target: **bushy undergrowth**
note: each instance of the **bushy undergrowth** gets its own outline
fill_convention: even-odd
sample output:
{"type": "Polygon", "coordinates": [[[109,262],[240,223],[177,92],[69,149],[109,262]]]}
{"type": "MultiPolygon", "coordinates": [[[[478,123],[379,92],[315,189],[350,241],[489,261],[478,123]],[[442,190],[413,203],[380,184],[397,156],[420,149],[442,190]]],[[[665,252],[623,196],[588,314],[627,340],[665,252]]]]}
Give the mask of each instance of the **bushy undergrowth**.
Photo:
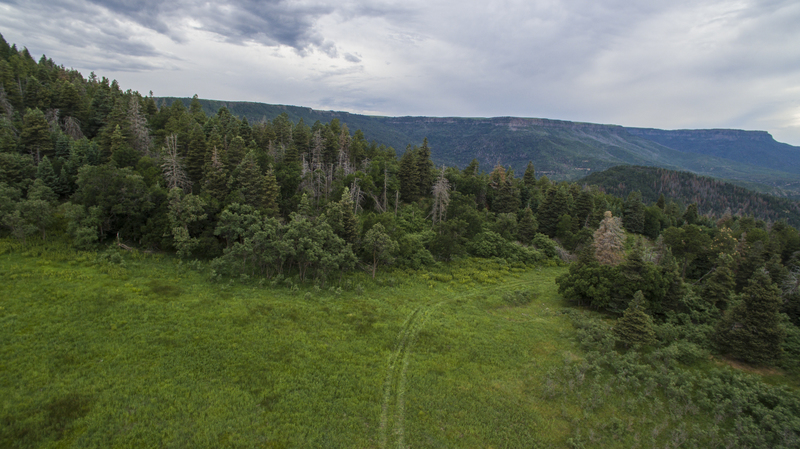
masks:
{"type": "Polygon", "coordinates": [[[663,339],[654,347],[637,350],[621,350],[615,341],[610,326],[600,318],[570,310],[569,314],[577,331],[577,340],[585,352],[583,357],[565,357],[563,366],[549,371],[542,395],[552,401],[569,397],[576,399],[583,415],[572,419],[573,437],[569,440],[573,447],[592,447],[613,445],[651,447],[751,447],[792,448],[800,444],[800,393],[785,386],[769,386],[756,376],[746,374],[709,362],[708,353],[697,344],[682,340],[663,339]]]}

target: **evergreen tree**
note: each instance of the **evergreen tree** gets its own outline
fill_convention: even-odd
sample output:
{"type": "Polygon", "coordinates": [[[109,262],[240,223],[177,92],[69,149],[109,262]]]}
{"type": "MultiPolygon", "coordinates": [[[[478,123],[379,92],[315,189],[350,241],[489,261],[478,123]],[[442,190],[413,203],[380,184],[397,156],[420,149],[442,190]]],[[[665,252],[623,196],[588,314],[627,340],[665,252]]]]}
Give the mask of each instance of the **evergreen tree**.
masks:
{"type": "Polygon", "coordinates": [[[656,206],[663,211],[664,211],[666,206],[666,202],[665,195],[661,192],[657,201],[656,206]]]}
{"type": "Polygon", "coordinates": [[[687,208],[682,218],[686,224],[696,224],[699,218],[698,207],[697,203],[691,203],[687,208]]]}
{"type": "Polygon", "coordinates": [[[416,162],[416,151],[409,147],[400,159],[399,164],[398,178],[400,183],[400,199],[408,203],[416,201],[419,196],[418,188],[420,184],[419,179],[418,165],[416,162]]]}
{"type": "Polygon", "coordinates": [[[206,158],[206,138],[202,128],[199,124],[195,124],[192,128],[189,138],[190,139],[188,153],[186,160],[186,171],[194,186],[200,186],[203,174],[203,168],[206,158]]]}
{"type": "Polygon", "coordinates": [[[725,350],[738,359],[751,363],[762,365],[775,363],[779,360],[782,350],[781,346],[785,335],[782,327],[779,312],[782,303],[780,291],[771,281],[765,270],[759,268],[753,275],[743,292],[741,301],[734,306],[717,326],[717,341],[721,348],[725,350]]]}
{"type": "Polygon", "coordinates": [[[224,201],[228,194],[228,177],[225,171],[224,165],[215,145],[210,152],[211,158],[204,168],[203,185],[203,192],[209,199],[213,199],[218,205],[224,201]]]}
{"type": "Polygon", "coordinates": [[[556,203],[556,199],[558,187],[554,185],[550,185],[545,192],[544,198],[539,206],[537,215],[539,223],[540,232],[551,236],[555,236],[555,229],[558,222],[558,218],[563,211],[558,211],[556,203]]]}
{"type": "Polygon", "coordinates": [[[264,211],[268,217],[276,217],[279,213],[278,202],[280,198],[280,188],[272,165],[270,163],[264,176],[265,180],[265,200],[264,211]]]}
{"type": "Polygon", "coordinates": [[[41,180],[45,185],[54,190],[56,190],[58,186],[58,179],[49,158],[46,155],[42,160],[37,167],[36,178],[41,180]]]}
{"type": "Polygon", "coordinates": [[[726,254],[721,254],[717,266],[706,279],[702,289],[702,298],[711,305],[723,310],[725,310],[730,302],[735,288],[735,282],[733,273],[730,268],[732,264],[732,258],[726,254]]]}
{"type": "Polygon", "coordinates": [[[534,187],[536,182],[535,173],[535,169],[532,161],[529,161],[523,176],[523,182],[524,186],[530,188],[534,187]]]}
{"type": "Polygon", "coordinates": [[[199,239],[190,235],[189,225],[197,221],[203,220],[207,217],[204,211],[205,202],[201,198],[190,193],[186,195],[183,190],[177,187],[173,187],[170,191],[168,197],[169,204],[168,215],[171,226],[174,243],[178,256],[183,257],[187,257],[201,243],[199,239]]]}
{"type": "Polygon", "coordinates": [[[623,223],[626,230],[632,233],[640,234],[644,231],[645,213],[645,207],[642,201],[642,194],[638,191],[633,191],[628,196],[624,204],[623,223]]]}
{"type": "Polygon", "coordinates": [[[575,213],[573,232],[576,233],[588,225],[589,220],[594,211],[594,199],[592,194],[589,190],[583,189],[578,195],[575,202],[574,215],[575,213]]]}
{"type": "Polygon", "coordinates": [[[628,347],[632,345],[647,345],[655,342],[655,335],[654,326],[651,317],[644,312],[644,299],[642,291],[638,290],[635,294],[633,299],[624,313],[622,317],[618,319],[613,330],[618,339],[628,347]]]}
{"type": "Polygon", "coordinates": [[[739,249],[739,259],[737,262],[735,271],[736,291],[741,292],[748,284],[750,279],[756,271],[764,266],[764,246],[761,241],[757,241],[751,245],[747,243],[743,236],[739,249]]]}
{"type": "Polygon", "coordinates": [[[416,164],[417,180],[417,187],[416,191],[419,196],[428,196],[432,190],[433,185],[436,177],[434,164],[431,160],[431,152],[429,147],[427,138],[424,138],[422,146],[418,149],[415,160],[416,164]]]}
{"type": "Polygon", "coordinates": [[[135,167],[139,157],[135,150],[129,145],[118,124],[111,136],[110,157],[119,168],[128,167],[135,167]]]}
{"type": "Polygon", "coordinates": [[[26,113],[23,120],[23,127],[20,136],[20,140],[21,152],[31,154],[38,163],[46,155],[51,155],[53,151],[53,144],[50,132],[50,127],[43,113],[38,109],[29,110],[26,113]]]}
{"type": "Polygon", "coordinates": [[[538,223],[530,207],[526,207],[522,213],[522,217],[519,221],[517,235],[519,241],[527,245],[531,243],[538,230],[538,223]]]}
{"type": "Polygon", "coordinates": [[[261,173],[260,168],[257,163],[253,151],[246,154],[241,162],[231,175],[228,185],[231,195],[238,199],[237,201],[231,201],[250,205],[263,212],[267,212],[274,213],[276,208],[275,198],[270,196],[270,193],[274,195],[274,188],[277,187],[277,183],[272,184],[273,192],[268,192],[268,185],[267,178],[261,173]]]}

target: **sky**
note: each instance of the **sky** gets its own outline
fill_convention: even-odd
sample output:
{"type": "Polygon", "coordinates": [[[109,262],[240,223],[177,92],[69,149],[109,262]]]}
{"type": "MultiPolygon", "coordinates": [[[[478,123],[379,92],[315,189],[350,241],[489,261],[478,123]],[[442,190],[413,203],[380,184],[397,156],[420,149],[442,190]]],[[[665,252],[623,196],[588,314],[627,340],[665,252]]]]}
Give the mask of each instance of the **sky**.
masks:
{"type": "Polygon", "coordinates": [[[779,141],[800,146],[800,6],[798,0],[728,1],[676,0],[665,2],[630,0],[423,0],[383,1],[169,0],[0,0],[0,32],[8,42],[27,48],[36,59],[43,54],[62,65],[117,80],[122,88],[156,95],[284,104],[365,114],[395,116],[531,117],[665,129],[731,128],[768,131],[779,141]]]}

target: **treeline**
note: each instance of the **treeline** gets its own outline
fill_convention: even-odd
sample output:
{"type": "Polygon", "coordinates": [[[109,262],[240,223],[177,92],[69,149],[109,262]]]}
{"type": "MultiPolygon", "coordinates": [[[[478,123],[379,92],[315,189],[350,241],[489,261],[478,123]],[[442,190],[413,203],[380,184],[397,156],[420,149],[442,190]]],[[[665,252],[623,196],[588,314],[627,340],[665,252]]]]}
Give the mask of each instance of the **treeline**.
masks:
{"type": "Polygon", "coordinates": [[[777,221],[784,219],[793,226],[800,226],[800,203],[789,199],[763,194],[717,179],[701,176],[691,173],[653,167],[631,166],[616,166],[601,172],[593,173],[584,178],[582,182],[600,187],[610,195],[625,196],[634,191],[640,191],[645,202],[656,202],[661,194],[685,204],[695,203],[703,214],[719,218],[726,213],[739,216],[748,215],[767,221],[777,221]]]}

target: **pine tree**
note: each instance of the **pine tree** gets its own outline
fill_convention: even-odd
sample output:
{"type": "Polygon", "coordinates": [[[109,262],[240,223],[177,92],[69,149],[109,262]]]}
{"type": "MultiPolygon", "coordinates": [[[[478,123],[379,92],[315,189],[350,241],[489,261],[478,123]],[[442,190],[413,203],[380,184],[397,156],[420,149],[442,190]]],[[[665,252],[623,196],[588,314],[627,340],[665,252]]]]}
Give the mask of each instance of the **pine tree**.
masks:
{"type": "Polygon", "coordinates": [[[399,164],[398,178],[400,183],[400,197],[405,202],[413,202],[417,200],[419,196],[418,192],[419,180],[418,164],[416,162],[416,151],[409,147],[400,159],[399,164]]]}
{"type": "Polygon", "coordinates": [[[133,148],[128,143],[118,124],[111,136],[110,157],[119,168],[128,167],[134,167],[139,160],[139,156],[133,148]]]}
{"type": "Polygon", "coordinates": [[[632,345],[647,345],[655,342],[655,335],[654,326],[651,317],[644,312],[644,299],[642,291],[640,290],[634,294],[634,297],[625,311],[622,317],[618,319],[613,330],[618,339],[628,347],[632,345]]]}
{"type": "Polygon", "coordinates": [[[49,155],[53,152],[53,144],[50,132],[50,127],[43,113],[38,109],[28,110],[23,118],[23,127],[20,136],[21,151],[33,155],[36,162],[41,161],[42,156],[49,155]]]}
{"type": "Polygon", "coordinates": [[[210,161],[204,166],[203,187],[203,191],[205,195],[219,203],[223,202],[227,196],[229,191],[227,187],[228,183],[228,179],[222,159],[215,145],[210,152],[210,161]]]}
{"type": "Polygon", "coordinates": [[[642,201],[642,194],[638,191],[633,191],[628,196],[624,204],[623,222],[625,229],[632,233],[641,234],[644,229],[644,211],[645,207],[642,201]]]}
{"type": "Polygon", "coordinates": [[[535,169],[532,161],[529,161],[523,176],[523,182],[524,186],[530,188],[534,187],[536,182],[535,173],[535,169]]]}
{"type": "Polygon", "coordinates": [[[190,138],[188,154],[186,160],[186,171],[193,185],[199,186],[201,182],[203,174],[203,168],[206,157],[206,139],[202,128],[199,124],[195,124],[190,133],[190,138]]]}
{"type": "Polygon", "coordinates": [[[534,215],[530,207],[526,207],[522,213],[522,217],[519,221],[517,235],[519,241],[527,245],[531,243],[538,230],[538,224],[534,215]]]}
{"type": "Polygon", "coordinates": [[[551,237],[555,236],[560,219],[564,214],[569,213],[569,195],[566,189],[563,185],[559,186],[552,185],[547,189],[545,199],[539,207],[538,216],[540,233],[541,232],[551,237]]]}
{"type": "Polygon", "coordinates": [[[431,160],[431,152],[429,147],[427,138],[424,138],[422,146],[418,149],[415,160],[417,168],[418,183],[417,188],[417,194],[420,196],[427,196],[428,192],[432,192],[432,188],[436,177],[435,174],[435,168],[431,160]]]}
{"type": "Polygon", "coordinates": [[[45,185],[54,190],[56,190],[58,186],[58,179],[49,158],[46,155],[42,160],[37,167],[36,178],[42,180],[45,185]]]}
{"type": "Polygon", "coordinates": [[[264,209],[267,216],[274,217],[279,214],[278,202],[280,198],[280,189],[272,164],[269,164],[266,174],[264,175],[265,181],[265,204],[264,209]]]}
{"type": "MultiPolygon", "coordinates": [[[[274,213],[275,206],[274,197],[269,197],[267,178],[261,173],[260,168],[257,163],[253,152],[249,152],[244,157],[240,164],[236,168],[231,175],[228,185],[231,194],[243,199],[244,203],[252,206],[261,211],[274,213]]],[[[273,187],[277,186],[277,181],[273,187]]]]}
{"type": "Polygon", "coordinates": [[[732,264],[732,258],[726,254],[721,254],[717,266],[707,278],[702,289],[702,298],[711,305],[715,306],[721,310],[725,310],[730,302],[735,289],[735,282],[733,274],[730,268],[732,264]]]}
{"type": "Polygon", "coordinates": [[[780,323],[780,317],[779,312],[782,302],[780,291],[772,282],[764,269],[759,269],[753,275],[742,294],[742,300],[733,307],[718,324],[716,333],[717,341],[722,348],[738,359],[760,365],[773,364],[779,360],[782,350],[782,343],[785,335],[780,323]]]}
{"type": "Polygon", "coordinates": [[[577,233],[583,228],[588,225],[589,220],[594,211],[594,199],[592,193],[588,190],[582,190],[578,195],[576,199],[574,211],[574,223],[573,232],[577,233]]]}
{"type": "Polygon", "coordinates": [[[691,203],[687,208],[683,216],[682,217],[686,224],[696,224],[699,217],[698,209],[698,205],[695,203],[691,203]]]}

